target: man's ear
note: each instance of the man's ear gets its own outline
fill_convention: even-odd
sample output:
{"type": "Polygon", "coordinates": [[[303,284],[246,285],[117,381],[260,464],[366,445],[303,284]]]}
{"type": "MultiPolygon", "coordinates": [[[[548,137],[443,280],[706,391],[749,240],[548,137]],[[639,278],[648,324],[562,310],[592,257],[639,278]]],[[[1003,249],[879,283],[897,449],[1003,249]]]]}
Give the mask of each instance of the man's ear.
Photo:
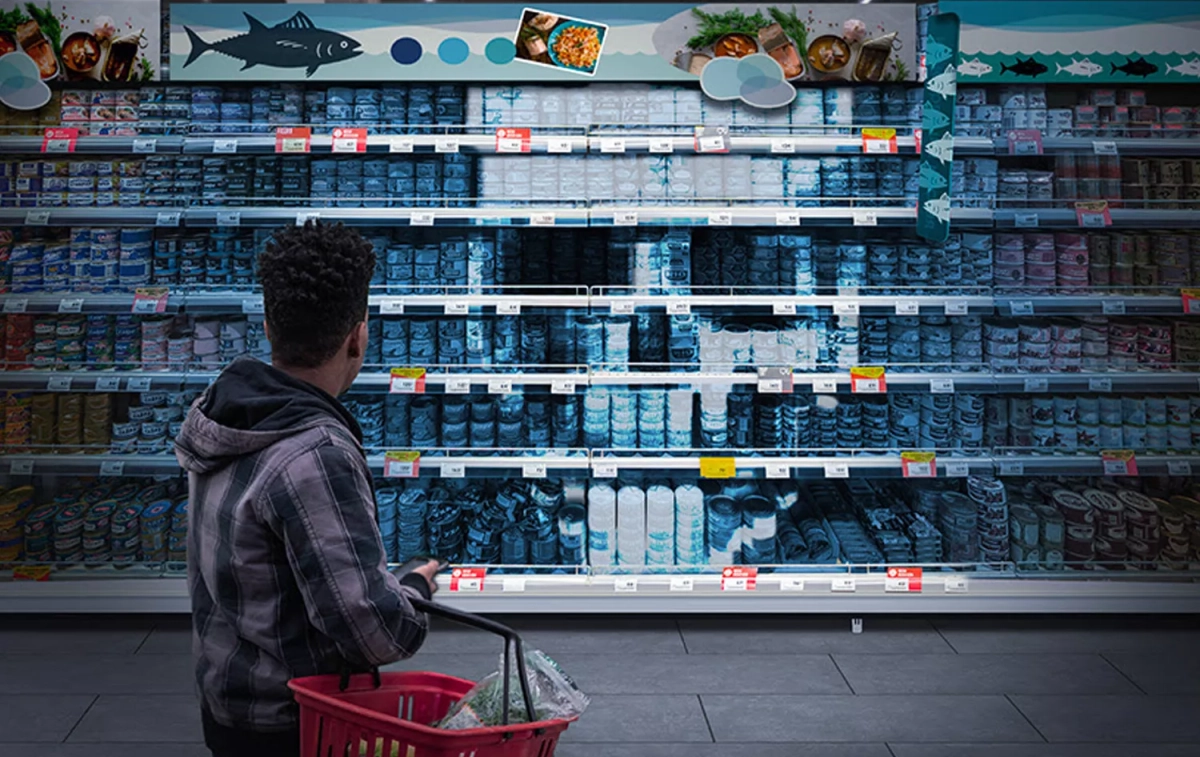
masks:
{"type": "Polygon", "coordinates": [[[358,323],[352,331],[347,340],[347,356],[352,359],[357,359],[365,354],[368,340],[368,330],[366,322],[364,321],[358,323]]]}

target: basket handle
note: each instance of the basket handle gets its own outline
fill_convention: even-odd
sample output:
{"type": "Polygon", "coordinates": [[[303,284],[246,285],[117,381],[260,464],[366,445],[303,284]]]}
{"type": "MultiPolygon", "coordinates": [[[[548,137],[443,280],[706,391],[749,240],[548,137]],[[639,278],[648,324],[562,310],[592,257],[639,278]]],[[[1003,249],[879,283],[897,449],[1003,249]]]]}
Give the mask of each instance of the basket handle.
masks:
{"type": "Polygon", "coordinates": [[[526,709],[531,722],[537,719],[528,685],[522,638],[516,631],[504,625],[486,618],[419,598],[409,598],[410,602],[417,610],[499,635],[506,640],[503,658],[503,688],[504,704],[502,714],[502,725],[509,726],[510,714],[510,682],[511,674],[509,648],[515,648],[520,687],[526,709]]]}

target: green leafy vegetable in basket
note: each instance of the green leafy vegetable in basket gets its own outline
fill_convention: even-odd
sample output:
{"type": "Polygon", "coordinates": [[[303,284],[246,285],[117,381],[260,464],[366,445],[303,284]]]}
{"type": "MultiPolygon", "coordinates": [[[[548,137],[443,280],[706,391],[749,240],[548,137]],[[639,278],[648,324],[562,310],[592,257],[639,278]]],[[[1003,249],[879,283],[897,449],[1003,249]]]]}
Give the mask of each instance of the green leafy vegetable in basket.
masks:
{"type": "MultiPolygon", "coordinates": [[[[515,658],[511,663],[509,702],[509,724],[515,724],[576,717],[583,712],[589,700],[553,660],[538,650],[525,650],[527,680],[535,712],[532,721],[525,706],[515,658]]],[[[447,716],[437,723],[436,727],[452,730],[499,726],[503,724],[503,681],[501,672],[495,672],[484,678],[453,706],[447,716]]]]}
{"type": "Polygon", "coordinates": [[[18,26],[28,20],[28,16],[23,11],[18,8],[10,10],[0,10],[0,31],[15,33],[18,26]]]}
{"type": "Polygon", "coordinates": [[[700,22],[697,34],[687,41],[687,47],[694,51],[713,46],[719,38],[729,33],[740,33],[755,37],[760,29],[768,25],[768,21],[759,11],[749,16],[739,9],[734,9],[721,14],[708,13],[693,7],[692,12],[700,22]]]}

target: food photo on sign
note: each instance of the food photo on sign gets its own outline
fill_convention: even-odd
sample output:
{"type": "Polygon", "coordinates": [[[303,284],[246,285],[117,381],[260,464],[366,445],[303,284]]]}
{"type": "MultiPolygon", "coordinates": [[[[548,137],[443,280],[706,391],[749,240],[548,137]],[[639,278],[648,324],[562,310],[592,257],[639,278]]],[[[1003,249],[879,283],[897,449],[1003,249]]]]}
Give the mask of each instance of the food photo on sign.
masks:
{"type": "Polygon", "coordinates": [[[523,11],[514,41],[517,60],[586,75],[594,75],[599,64],[605,38],[608,33],[608,26],[604,24],[528,8],[523,11]]]}

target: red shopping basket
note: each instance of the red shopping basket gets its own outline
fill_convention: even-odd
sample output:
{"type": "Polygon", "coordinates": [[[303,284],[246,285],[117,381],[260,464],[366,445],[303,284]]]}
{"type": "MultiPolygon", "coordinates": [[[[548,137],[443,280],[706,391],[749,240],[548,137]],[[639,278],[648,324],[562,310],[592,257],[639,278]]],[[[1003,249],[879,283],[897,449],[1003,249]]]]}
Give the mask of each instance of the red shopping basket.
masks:
{"type": "Polygon", "coordinates": [[[417,609],[499,634],[506,639],[504,662],[504,711],[501,726],[455,731],[431,727],[475,685],[470,681],[431,672],[378,673],[355,677],[357,683],[335,674],[294,679],[288,683],[300,707],[301,757],[552,757],[559,737],[572,720],[555,720],[509,725],[510,650],[514,650],[526,712],[534,712],[527,682],[522,641],[512,629],[495,622],[429,602],[414,600],[417,609]]]}

